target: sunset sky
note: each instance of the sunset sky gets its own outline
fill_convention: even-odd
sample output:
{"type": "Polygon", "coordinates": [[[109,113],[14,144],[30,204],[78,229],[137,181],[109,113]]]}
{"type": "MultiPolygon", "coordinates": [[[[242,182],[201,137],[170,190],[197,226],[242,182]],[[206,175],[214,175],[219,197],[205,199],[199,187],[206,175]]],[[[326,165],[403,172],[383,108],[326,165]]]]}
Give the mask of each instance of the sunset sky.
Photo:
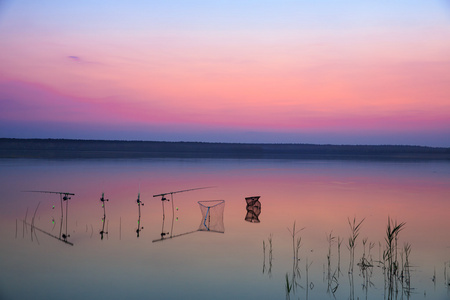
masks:
{"type": "Polygon", "coordinates": [[[187,0],[169,1],[90,1],[0,0],[0,137],[150,140],[183,141],[348,144],[405,144],[450,147],[450,0],[349,1],[320,0],[274,1],[187,0]]]}

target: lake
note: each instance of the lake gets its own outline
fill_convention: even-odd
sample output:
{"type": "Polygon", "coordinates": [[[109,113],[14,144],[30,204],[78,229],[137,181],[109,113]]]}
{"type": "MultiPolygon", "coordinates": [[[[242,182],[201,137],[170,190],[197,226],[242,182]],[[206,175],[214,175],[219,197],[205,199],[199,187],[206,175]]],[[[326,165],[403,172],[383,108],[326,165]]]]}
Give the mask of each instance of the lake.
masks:
{"type": "Polygon", "coordinates": [[[444,161],[399,162],[392,161],[180,159],[102,159],[54,160],[0,159],[0,239],[0,299],[84,299],[88,298],[129,299],[377,299],[450,299],[450,162],[444,161]],[[260,196],[261,211],[258,222],[245,221],[247,213],[256,212],[247,206],[245,197],[260,196]],[[391,241],[391,252],[387,252],[387,237],[388,217],[393,227],[405,223],[391,241]],[[198,201],[225,200],[218,207],[208,206],[217,202],[202,202],[211,209],[202,211],[198,201]],[[25,191],[43,191],[73,193],[70,200],[62,201],[59,194],[25,191]],[[353,248],[348,245],[352,234],[351,225],[359,225],[353,248]],[[152,196],[166,193],[168,202],[152,196]],[[173,194],[168,192],[202,188],[173,194]],[[100,201],[103,192],[106,202],[100,201]]]}

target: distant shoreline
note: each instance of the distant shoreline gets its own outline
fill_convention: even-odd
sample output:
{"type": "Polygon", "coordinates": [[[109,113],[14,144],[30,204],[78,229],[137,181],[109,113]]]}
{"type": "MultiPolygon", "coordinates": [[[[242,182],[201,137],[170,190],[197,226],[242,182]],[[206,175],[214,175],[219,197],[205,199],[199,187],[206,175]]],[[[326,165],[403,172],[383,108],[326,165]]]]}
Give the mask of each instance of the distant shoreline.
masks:
{"type": "Polygon", "coordinates": [[[107,159],[132,158],[179,158],[242,159],[331,159],[354,160],[450,160],[450,148],[443,148],[419,146],[395,145],[328,145],[306,144],[220,143],[198,142],[170,142],[148,141],[91,140],[59,139],[24,139],[0,138],[0,158],[64,159],[80,159],[103,158],[107,159]]]}

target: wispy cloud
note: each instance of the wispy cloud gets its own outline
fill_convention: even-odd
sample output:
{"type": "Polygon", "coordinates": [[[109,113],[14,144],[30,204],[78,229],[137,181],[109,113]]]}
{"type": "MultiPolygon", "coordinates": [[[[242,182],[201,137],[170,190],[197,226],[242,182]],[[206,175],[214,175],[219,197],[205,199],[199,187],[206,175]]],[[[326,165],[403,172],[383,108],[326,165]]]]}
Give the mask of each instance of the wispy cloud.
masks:
{"type": "Polygon", "coordinates": [[[71,62],[78,64],[88,65],[103,65],[102,63],[95,61],[86,60],[84,57],[82,58],[79,56],[71,55],[66,58],[71,62]]]}
{"type": "Polygon", "coordinates": [[[82,62],[81,58],[78,56],[67,56],[67,58],[71,61],[78,63],[82,62]]]}

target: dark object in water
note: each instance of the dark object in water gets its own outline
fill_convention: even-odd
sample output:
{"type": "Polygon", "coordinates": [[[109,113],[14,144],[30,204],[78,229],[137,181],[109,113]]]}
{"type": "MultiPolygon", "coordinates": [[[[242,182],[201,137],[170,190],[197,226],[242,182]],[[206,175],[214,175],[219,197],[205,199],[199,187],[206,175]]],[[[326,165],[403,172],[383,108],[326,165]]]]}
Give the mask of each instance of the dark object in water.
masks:
{"type": "Polygon", "coordinates": [[[247,203],[246,209],[247,213],[245,217],[245,221],[251,222],[254,223],[260,223],[259,216],[261,212],[261,204],[259,200],[260,196],[254,196],[252,197],[246,197],[245,199],[247,203]]]}

